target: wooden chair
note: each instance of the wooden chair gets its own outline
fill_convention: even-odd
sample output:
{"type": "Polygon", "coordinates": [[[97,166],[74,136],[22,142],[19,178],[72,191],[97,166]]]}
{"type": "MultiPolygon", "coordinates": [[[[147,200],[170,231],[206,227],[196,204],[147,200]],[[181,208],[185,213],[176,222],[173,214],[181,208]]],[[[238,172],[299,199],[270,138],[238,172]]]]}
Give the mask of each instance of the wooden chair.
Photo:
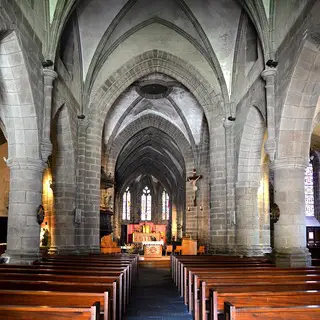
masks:
{"type": "Polygon", "coordinates": [[[182,250],[182,246],[181,245],[177,245],[175,250],[174,251],[175,254],[180,254],[181,256],[182,250]]]}
{"type": "Polygon", "coordinates": [[[197,253],[197,255],[204,255],[205,253],[205,246],[199,246],[197,253]]]}
{"type": "Polygon", "coordinates": [[[168,245],[166,246],[165,255],[168,255],[166,254],[171,253],[172,255],[173,249],[173,245],[168,245]]]}

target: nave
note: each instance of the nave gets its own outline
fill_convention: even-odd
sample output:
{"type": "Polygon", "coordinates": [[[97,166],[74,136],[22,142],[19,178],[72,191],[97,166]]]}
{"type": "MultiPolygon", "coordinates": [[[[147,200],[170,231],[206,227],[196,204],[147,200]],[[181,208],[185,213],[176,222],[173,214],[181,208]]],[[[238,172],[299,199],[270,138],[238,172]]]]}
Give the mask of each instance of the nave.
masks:
{"type": "Polygon", "coordinates": [[[139,255],[117,254],[112,255],[62,256],[47,256],[31,265],[0,265],[0,319],[18,320],[39,320],[45,318],[49,320],[67,319],[86,320],[190,319],[199,320],[252,320],[256,319],[271,320],[277,319],[283,320],[320,319],[320,267],[278,268],[264,257],[253,258],[222,256],[172,256],[167,258],[139,261],[139,255]]]}
{"type": "Polygon", "coordinates": [[[127,316],[124,318],[127,320],[139,320],[150,319],[163,320],[167,319],[178,320],[192,320],[192,315],[188,313],[187,308],[184,304],[171,278],[169,260],[160,260],[156,260],[149,263],[146,261],[140,261],[139,276],[136,288],[134,289],[131,303],[128,308],[127,316]]]}

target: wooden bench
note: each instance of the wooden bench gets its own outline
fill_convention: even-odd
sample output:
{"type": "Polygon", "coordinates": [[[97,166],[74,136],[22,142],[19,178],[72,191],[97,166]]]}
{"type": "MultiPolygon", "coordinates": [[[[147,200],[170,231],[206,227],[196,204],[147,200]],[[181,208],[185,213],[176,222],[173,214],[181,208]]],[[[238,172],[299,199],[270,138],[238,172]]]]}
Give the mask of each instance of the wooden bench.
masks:
{"type": "Polygon", "coordinates": [[[303,306],[281,307],[256,307],[238,308],[231,304],[232,303],[225,302],[225,312],[227,320],[254,320],[258,319],[269,320],[311,320],[320,319],[320,306],[318,305],[314,306],[310,305],[303,306]]]}
{"type": "MultiPolygon", "coordinates": [[[[210,294],[210,290],[214,290],[219,293],[238,293],[249,292],[253,293],[256,292],[267,291],[271,294],[274,292],[293,291],[320,290],[320,281],[294,281],[286,283],[278,282],[261,282],[263,281],[256,282],[244,283],[222,284],[221,285],[206,283],[205,281],[201,281],[200,288],[200,294],[199,303],[194,302],[194,319],[207,319],[208,308],[206,302],[209,298],[210,294]]],[[[197,294],[195,294],[195,301],[197,298],[197,294]]]]}
{"type": "Polygon", "coordinates": [[[200,268],[185,268],[184,271],[184,291],[183,295],[185,304],[189,306],[189,312],[193,311],[193,299],[192,301],[193,293],[194,279],[195,275],[198,276],[198,281],[197,286],[199,289],[200,282],[199,278],[211,279],[221,278],[236,277],[237,275],[243,277],[249,277],[254,275],[258,278],[259,276],[263,277],[271,272],[275,276],[286,275],[290,272],[290,275],[309,275],[320,274],[320,268],[310,267],[306,268],[272,268],[272,270],[269,268],[224,268],[223,269],[215,268],[204,269],[200,268]]]}
{"type": "Polygon", "coordinates": [[[78,307],[87,307],[93,305],[97,302],[99,302],[103,309],[100,311],[103,316],[103,320],[109,320],[108,299],[108,292],[101,293],[90,293],[68,292],[40,291],[30,291],[8,290],[0,290],[0,306],[9,305],[32,306],[36,306],[43,305],[53,307],[66,307],[71,308],[78,307]]]}
{"type": "MultiPolygon", "coordinates": [[[[99,293],[105,294],[103,293],[108,292],[110,304],[111,319],[116,320],[121,319],[122,315],[121,304],[119,303],[117,297],[120,295],[117,291],[117,282],[115,281],[112,283],[88,283],[68,282],[46,281],[41,281],[0,279],[0,288],[3,290],[17,290],[40,291],[46,291],[69,292],[99,293]]],[[[104,305],[102,307],[104,310],[104,305]]]]}
{"type": "Polygon", "coordinates": [[[214,290],[210,290],[210,303],[209,320],[218,320],[218,314],[224,313],[224,303],[228,301],[230,303],[239,307],[248,307],[257,306],[262,307],[291,306],[316,305],[320,303],[320,291],[297,291],[275,292],[269,293],[271,292],[257,292],[225,293],[220,293],[214,290]]]}
{"type": "Polygon", "coordinates": [[[74,320],[99,320],[99,310],[97,304],[89,308],[78,308],[56,307],[32,306],[4,306],[0,305],[0,318],[8,320],[44,320],[42,319],[51,320],[71,319],[74,320]]]}

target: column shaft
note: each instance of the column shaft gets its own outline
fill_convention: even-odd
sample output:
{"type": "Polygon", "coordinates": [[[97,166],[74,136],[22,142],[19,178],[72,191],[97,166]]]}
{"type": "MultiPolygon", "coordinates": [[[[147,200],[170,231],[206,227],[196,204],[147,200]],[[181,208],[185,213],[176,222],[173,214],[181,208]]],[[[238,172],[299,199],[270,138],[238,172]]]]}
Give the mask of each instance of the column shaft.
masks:
{"type": "Polygon", "coordinates": [[[10,159],[6,162],[10,168],[10,184],[9,207],[8,221],[7,244],[7,249],[4,255],[8,259],[10,264],[30,264],[40,256],[40,226],[37,221],[37,213],[39,205],[42,203],[42,178],[44,167],[42,160],[20,159],[10,159]]]}
{"type": "Polygon", "coordinates": [[[305,165],[274,163],[274,198],[280,209],[280,217],[278,222],[274,226],[274,244],[276,264],[280,266],[306,266],[311,264],[310,254],[306,246],[306,230],[305,207],[304,185],[305,165]]]}

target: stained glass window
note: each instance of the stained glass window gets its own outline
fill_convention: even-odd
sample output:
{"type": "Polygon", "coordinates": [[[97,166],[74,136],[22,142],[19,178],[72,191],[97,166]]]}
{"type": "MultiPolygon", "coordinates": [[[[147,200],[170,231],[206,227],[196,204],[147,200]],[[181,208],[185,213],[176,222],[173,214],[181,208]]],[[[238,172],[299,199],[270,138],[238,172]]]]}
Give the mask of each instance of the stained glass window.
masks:
{"type": "Polygon", "coordinates": [[[164,190],[162,193],[162,220],[169,220],[169,197],[168,193],[164,190]]]}
{"type": "Polygon", "coordinates": [[[143,189],[143,193],[141,197],[141,220],[151,220],[151,197],[150,190],[147,186],[143,189]]]}
{"type": "Polygon", "coordinates": [[[126,190],[123,195],[123,220],[130,220],[130,216],[131,202],[131,194],[129,190],[129,187],[127,187],[126,190]]]}
{"type": "Polygon", "coordinates": [[[305,171],[305,215],[308,216],[314,216],[314,199],[313,180],[313,168],[312,163],[309,163],[309,164],[305,171]]]}

